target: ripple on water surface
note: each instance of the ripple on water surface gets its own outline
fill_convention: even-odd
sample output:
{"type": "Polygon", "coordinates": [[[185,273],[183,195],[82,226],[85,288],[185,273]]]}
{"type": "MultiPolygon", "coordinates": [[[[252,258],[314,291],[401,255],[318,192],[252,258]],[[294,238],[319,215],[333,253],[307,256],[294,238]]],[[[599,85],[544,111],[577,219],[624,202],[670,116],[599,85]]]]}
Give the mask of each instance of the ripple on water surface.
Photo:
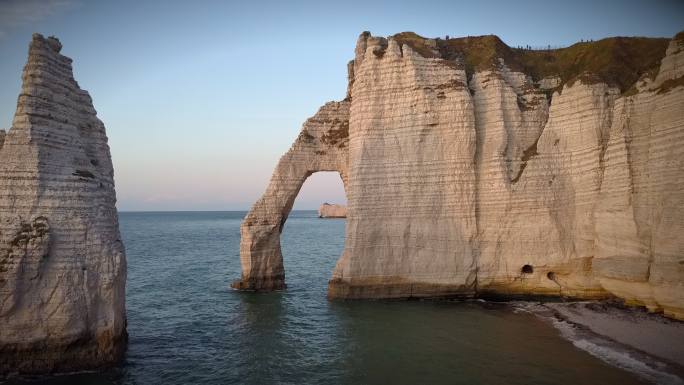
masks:
{"type": "Polygon", "coordinates": [[[509,306],[431,301],[326,301],[327,281],[343,248],[345,220],[341,219],[318,219],[313,211],[295,211],[287,221],[282,238],[288,290],[269,294],[239,293],[229,289],[230,280],[239,278],[239,226],[245,212],[120,213],[120,223],[128,257],[127,297],[129,345],[125,364],[104,373],[72,375],[38,379],[29,382],[45,384],[222,384],[233,383],[256,384],[278,383],[303,384],[441,384],[635,384],[641,381],[638,377],[614,367],[577,348],[561,337],[551,324],[525,312],[512,312],[509,306]]]}

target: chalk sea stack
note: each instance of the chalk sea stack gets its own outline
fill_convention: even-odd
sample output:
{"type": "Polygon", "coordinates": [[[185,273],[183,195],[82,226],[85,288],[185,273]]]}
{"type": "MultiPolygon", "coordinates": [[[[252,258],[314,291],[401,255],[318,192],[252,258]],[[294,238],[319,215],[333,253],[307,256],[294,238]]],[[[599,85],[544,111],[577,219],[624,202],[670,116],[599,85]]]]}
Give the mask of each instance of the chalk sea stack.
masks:
{"type": "Polygon", "coordinates": [[[318,214],[319,218],[346,218],[347,211],[346,206],[337,204],[330,204],[326,202],[320,206],[318,210],[318,214]]]}
{"type": "Polygon", "coordinates": [[[684,189],[684,33],[668,39],[618,37],[576,44],[562,49],[534,50],[507,47],[496,35],[432,40],[407,32],[384,38],[363,32],[358,39],[354,59],[348,65],[348,93],[343,101],[329,103],[305,123],[292,148],[281,158],[265,194],[254,206],[242,223],[241,259],[243,275],[233,287],[254,290],[283,289],[285,283],[279,236],[303,180],[316,171],[338,171],[342,176],[348,201],[345,248],[328,284],[330,298],[396,298],[449,296],[478,297],[558,296],[589,299],[618,298],[684,320],[684,189]]]}
{"type": "Polygon", "coordinates": [[[95,368],[115,362],[123,356],[127,340],[125,302],[126,260],[119,232],[112,164],[104,125],[97,117],[89,93],[80,89],[72,74],[72,60],[60,54],[61,44],[56,38],[35,34],[29,48],[29,57],[22,76],[23,82],[12,127],[0,137],[0,373],[41,373],[95,368]]]}

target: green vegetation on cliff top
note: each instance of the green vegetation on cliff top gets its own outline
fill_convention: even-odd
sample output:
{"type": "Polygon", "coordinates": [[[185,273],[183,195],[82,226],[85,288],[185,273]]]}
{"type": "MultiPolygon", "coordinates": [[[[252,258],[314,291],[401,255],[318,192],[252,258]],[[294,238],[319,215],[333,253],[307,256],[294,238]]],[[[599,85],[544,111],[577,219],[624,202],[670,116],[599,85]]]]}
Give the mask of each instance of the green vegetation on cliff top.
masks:
{"type": "MultiPolygon", "coordinates": [[[[562,84],[571,83],[581,77],[584,82],[605,82],[610,85],[619,87],[622,92],[626,91],[643,75],[654,77],[664,56],[670,39],[664,38],[624,37],[612,37],[596,41],[576,43],[568,47],[558,49],[536,50],[509,47],[495,35],[475,36],[445,39],[435,39],[439,54],[435,54],[427,39],[412,32],[402,32],[391,37],[399,43],[408,45],[424,57],[436,57],[451,61],[463,63],[468,74],[478,71],[489,69],[495,66],[498,58],[502,58],[509,69],[530,75],[535,81],[551,76],[560,76],[562,84]]],[[[680,32],[675,38],[684,36],[684,32],[680,32]]]]}

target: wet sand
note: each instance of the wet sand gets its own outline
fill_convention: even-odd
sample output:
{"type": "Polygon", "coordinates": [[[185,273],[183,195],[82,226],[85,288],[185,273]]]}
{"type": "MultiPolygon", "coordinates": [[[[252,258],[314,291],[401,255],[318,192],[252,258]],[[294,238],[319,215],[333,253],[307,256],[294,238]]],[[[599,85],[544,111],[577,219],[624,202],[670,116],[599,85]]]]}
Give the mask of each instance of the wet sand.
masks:
{"type": "Polygon", "coordinates": [[[644,309],[630,308],[610,303],[574,302],[576,303],[552,303],[544,305],[553,310],[563,319],[576,325],[584,327],[595,333],[630,347],[684,368],[684,322],[669,319],[657,314],[649,314],[644,309]]]}

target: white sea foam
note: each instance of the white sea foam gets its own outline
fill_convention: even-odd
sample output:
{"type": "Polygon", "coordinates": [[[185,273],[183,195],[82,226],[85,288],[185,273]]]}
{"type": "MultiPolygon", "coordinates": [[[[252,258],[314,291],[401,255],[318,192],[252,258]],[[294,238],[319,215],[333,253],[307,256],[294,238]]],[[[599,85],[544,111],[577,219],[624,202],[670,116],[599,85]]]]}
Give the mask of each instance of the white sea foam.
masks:
{"type": "Polygon", "coordinates": [[[667,371],[668,365],[646,354],[633,350],[628,347],[605,338],[588,330],[580,328],[569,322],[559,318],[551,309],[539,303],[521,301],[512,303],[515,313],[532,313],[552,323],[554,327],[558,330],[563,338],[571,342],[574,346],[611,365],[630,372],[651,383],[666,385],[684,385],[684,380],[678,376],[667,371]]]}
{"type": "Polygon", "coordinates": [[[645,380],[656,384],[669,385],[680,385],[684,384],[684,380],[679,377],[664,370],[667,365],[641,353],[632,351],[618,344],[603,338],[590,332],[583,331],[568,322],[554,318],[552,321],[554,326],[559,330],[564,338],[572,342],[574,346],[611,365],[633,373],[645,380]]]}

